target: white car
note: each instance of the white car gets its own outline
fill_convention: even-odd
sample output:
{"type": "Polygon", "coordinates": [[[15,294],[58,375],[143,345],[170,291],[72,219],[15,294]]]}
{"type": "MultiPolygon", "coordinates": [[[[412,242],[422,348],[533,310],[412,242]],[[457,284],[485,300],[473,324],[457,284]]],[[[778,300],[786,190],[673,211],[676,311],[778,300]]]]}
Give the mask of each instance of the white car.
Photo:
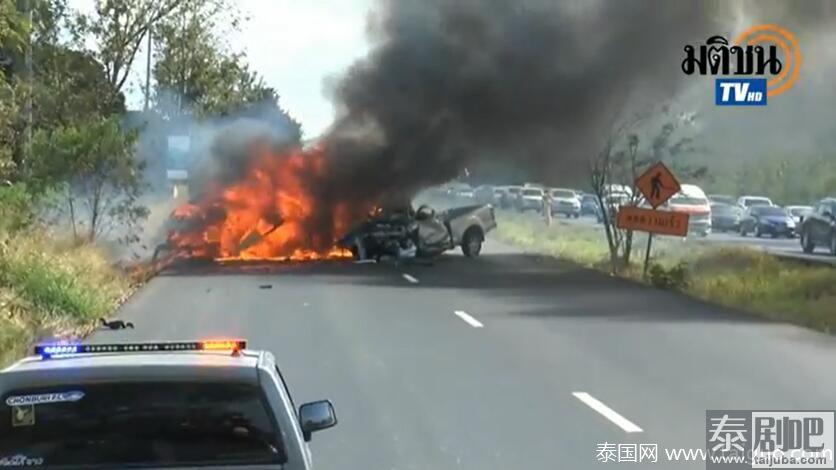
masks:
{"type": "Polygon", "coordinates": [[[517,208],[521,213],[530,210],[541,211],[543,208],[544,190],[540,188],[530,187],[524,187],[520,192],[517,201],[517,208]]]}
{"type": "Polygon", "coordinates": [[[664,205],[664,209],[670,211],[687,213],[689,216],[689,233],[695,233],[701,236],[706,236],[712,231],[711,210],[711,205],[704,191],[698,186],[690,184],[681,184],[681,190],[669,199],[664,205]]]}
{"type": "Polygon", "coordinates": [[[771,206],[775,206],[775,205],[770,198],[761,196],[747,196],[749,195],[739,197],[737,202],[739,206],[743,209],[748,209],[754,206],[762,205],[771,206]]]}
{"type": "Polygon", "coordinates": [[[581,203],[576,191],[569,189],[555,188],[550,190],[550,195],[552,200],[551,205],[552,214],[562,214],[567,216],[576,218],[580,217],[581,211],[581,203]]]}
{"type": "Polygon", "coordinates": [[[791,205],[786,207],[786,209],[789,213],[793,219],[796,225],[800,224],[804,218],[809,214],[813,212],[813,206],[797,205],[791,205]]]}
{"type": "Polygon", "coordinates": [[[497,187],[500,191],[498,195],[498,206],[504,209],[516,208],[518,197],[523,188],[521,186],[511,185],[509,186],[503,186],[497,187]]]}
{"type": "Polygon", "coordinates": [[[310,434],[337,424],[332,404],[326,400],[303,404],[297,411],[271,352],[247,350],[244,340],[225,339],[208,341],[98,344],[52,344],[35,347],[36,355],[22,360],[0,372],[0,393],[2,400],[0,415],[0,466],[36,466],[40,468],[194,468],[201,467],[240,468],[311,469],[310,434]]]}

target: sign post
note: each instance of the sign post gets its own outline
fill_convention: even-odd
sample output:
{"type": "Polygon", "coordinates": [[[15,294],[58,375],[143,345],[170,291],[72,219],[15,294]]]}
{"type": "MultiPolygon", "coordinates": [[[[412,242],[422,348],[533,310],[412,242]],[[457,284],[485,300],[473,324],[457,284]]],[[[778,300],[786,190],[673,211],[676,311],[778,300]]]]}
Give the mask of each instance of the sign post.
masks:
{"type": "Polygon", "coordinates": [[[680,236],[687,236],[689,218],[688,214],[668,211],[657,211],[657,207],[663,204],[671,197],[680,191],[681,187],[674,175],[661,161],[652,166],[636,179],[634,183],[652,209],[647,209],[634,206],[625,206],[620,208],[617,217],[617,227],[622,229],[643,231],[648,232],[648,237],[644,262],[643,277],[647,276],[652,240],[655,233],[667,235],[680,236]]]}
{"type": "Polygon", "coordinates": [[[643,271],[643,279],[647,279],[647,272],[648,268],[651,249],[651,245],[653,237],[653,232],[648,233],[646,251],[644,260],[643,271]]]}

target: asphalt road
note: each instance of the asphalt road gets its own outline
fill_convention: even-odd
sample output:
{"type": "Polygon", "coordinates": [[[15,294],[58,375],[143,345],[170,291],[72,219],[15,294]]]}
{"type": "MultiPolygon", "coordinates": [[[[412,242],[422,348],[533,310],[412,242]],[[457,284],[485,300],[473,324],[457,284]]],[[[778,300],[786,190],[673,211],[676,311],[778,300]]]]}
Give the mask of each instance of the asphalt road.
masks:
{"type": "Polygon", "coordinates": [[[548,258],[519,254],[492,241],[478,260],[449,254],[432,265],[358,265],[350,262],[192,268],[156,277],[121,309],[117,316],[136,323],[136,330],[96,333],[94,340],[183,339],[238,335],[248,339],[252,348],[274,351],[297,403],[323,398],[333,399],[340,422],[336,428],[315,435],[312,445],[318,469],[597,469],[596,448],[600,443],[657,443],[659,463],[638,468],[704,468],[704,463],[675,464],[666,460],[665,447],[704,448],[706,409],[835,409],[836,393],[836,343],[832,338],[793,326],[763,322],[674,294],[640,286],[548,258]],[[591,397],[616,413],[594,411],[591,397]]]}

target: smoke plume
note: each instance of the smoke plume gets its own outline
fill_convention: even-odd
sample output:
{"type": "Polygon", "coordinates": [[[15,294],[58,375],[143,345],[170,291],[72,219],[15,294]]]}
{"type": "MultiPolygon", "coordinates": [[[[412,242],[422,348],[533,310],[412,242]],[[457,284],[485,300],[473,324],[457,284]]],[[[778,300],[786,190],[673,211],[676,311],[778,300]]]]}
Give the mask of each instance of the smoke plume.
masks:
{"type": "MultiPolygon", "coordinates": [[[[339,171],[337,184],[346,189],[368,190],[383,194],[412,191],[451,179],[470,165],[520,169],[543,183],[578,180],[584,174],[588,157],[600,146],[602,133],[614,116],[631,103],[647,103],[674,98],[687,78],[680,69],[684,45],[702,42],[714,33],[728,35],[757,21],[782,22],[797,31],[830,26],[836,9],[824,2],[719,1],[595,0],[423,0],[419,2],[387,0],[370,16],[368,29],[374,45],[367,57],[353,65],[333,91],[340,115],[326,142],[339,171]]],[[[702,100],[710,100],[708,86],[702,100]]]]}
{"type": "Polygon", "coordinates": [[[470,163],[496,159],[510,166],[529,168],[532,175],[561,171],[573,175],[584,169],[583,161],[601,140],[595,138],[601,127],[628,100],[670,95],[683,75],[679,68],[683,45],[711,31],[714,22],[702,2],[634,0],[630,1],[478,0],[427,0],[419,2],[386,1],[370,19],[369,31],[375,43],[369,56],[353,65],[335,91],[340,113],[328,143],[348,181],[386,193],[408,191],[453,178],[470,163]]]}

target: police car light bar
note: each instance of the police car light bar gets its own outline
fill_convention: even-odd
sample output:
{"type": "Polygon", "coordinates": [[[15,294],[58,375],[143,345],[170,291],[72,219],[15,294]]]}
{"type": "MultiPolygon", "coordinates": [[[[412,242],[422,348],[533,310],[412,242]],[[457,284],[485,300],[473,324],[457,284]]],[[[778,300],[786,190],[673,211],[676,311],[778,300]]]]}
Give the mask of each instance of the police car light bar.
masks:
{"type": "Polygon", "coordinates": [[[64,343],[45,344],[35,346],[34,353],[46,359],[56,355],[65,355],[111,353],[146,352],[208,351],[230,351],[234,354],[246,348],[246,340],[234,339],[223,339],[221,340],[191,341],[185,342],[152,342],[130,343],[98,344],[64,343]]]}

